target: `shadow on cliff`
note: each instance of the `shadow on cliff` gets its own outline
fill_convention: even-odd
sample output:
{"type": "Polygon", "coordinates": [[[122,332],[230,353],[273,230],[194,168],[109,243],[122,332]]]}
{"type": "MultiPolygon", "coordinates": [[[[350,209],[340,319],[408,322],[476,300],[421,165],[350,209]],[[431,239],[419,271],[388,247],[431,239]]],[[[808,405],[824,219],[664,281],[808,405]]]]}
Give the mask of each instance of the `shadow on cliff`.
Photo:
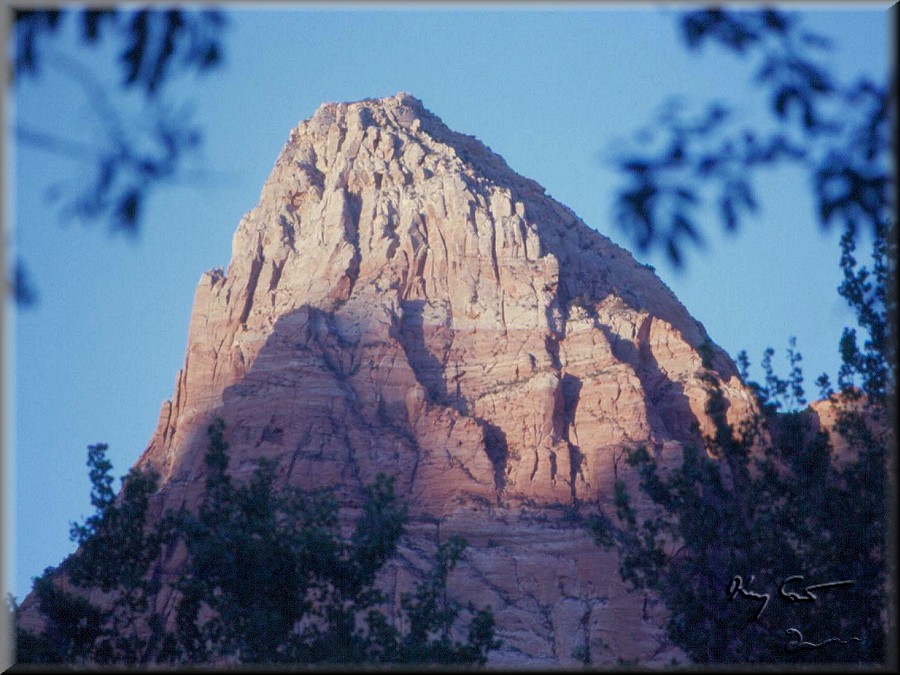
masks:
{"type": "Polygon", "coordinates": [[[428,347],[425,333],[424,318],[425,300],[413,300],[400,302],[401,313],[399,337],[409,363],[419,383],[425,388],[431,402],[452,408],[462,415],[467,415],[467,403],[457,390],[452,396],[448,390],[444,363],[450,346],[449,342],[441,345],[443,361],[436,356],[428,347]]]}
{"type": "Polygon", "coordinates": [[[644,403],[652,439],[657,441],[674,440],[683,442],[702,443],[702,437],[699,431],[699,422],[691,406],[682,383],[671,380],[661,369],[648,344],[639,334],[639,346],[635,346],[631,341],[618,336],[607,326],[600,324],[600,328],[609,342],[615,357],[631,366],[639,380],[644,394],[644,403]]]}
{"type": "MultiPolygon", "coordinates": [[[[414,483],[420,449],[408,417],[404,391],[393,394],[378,390],[376,369],[371,386],[363,379],[355,379],[365,357],[366,331],[359,338],[345,334],[339,316],[332,312],[305,305],[279,318],[246,373],[222,391],[221,404],[191,420],[192,431],[176,452],[181,455],[164,489],[166,506],[195,505],[203,492],[204,458],[208,443],[207,427],[218,416],[226,422],[226,438],[230,445],[230,471],[237,476],[249,474],[262,456],[277,460],[279,480],[306,488],[332,490],[344,505],[360,505],[366,487],[379,472],[395,476],[399,493],[408,493],[414,483]]],[[[448,393],[440,361],[426,349],[423,322],[423,302],[405,303],[399,343],[417,380],[424,386],[432,403],[468,416],[463,398],[448,393]]],[[[486,453],[494,468],[495,487],[499,492],[505,485],[507,439],[502,429],[480,418],[471,418],[483,428],[486,453]]]]}
{"type": "Polygon", "coordinates": [[[561,383],[563,410],[561,415],[555,415],[555,423],[562,422],[562,426],[557,433],[567,442],[570,450],[570,471],[569,482],[573,503],[577,503],[576,490],[575,486],[577,477],[581,472],[581,468],[584,456],[579,444],[571,437],[570,430],[574,428],[576,411],[580,400],[583,384],[580,378],[568,373],[563,375],[561,383]]]}
{"type": "MultiPolygon", "coordinates": [[[[375,479],[357,461],[370,449],[360,447],[350,432],[351,425],[377,433],[398,435],[396,429],[374,428],[374,409],[368,416],[348,379],[360,368],[355,343],[343,336],[332,313],[306,306],[279,317],[247,372],[222,391],[221,403],[190,421],[193,430],[176,451],[182,458],[174,469],[167,489],[183,494],[187,503],[192,504],[202,491],[201,479],[205,471],[204,457],[208,443],[207,428],[214,419],[221,417],[226,423],[225,437],[230,446],[230,471],[237,476],[253,469],[262,456],[278,460],[278,479],[305,487],[334,489],[340,499],[353,503],[361,502],[364,485],[375,479]],[[322,462],[322,475],[316,475],[316,462],[322,462]],[[333,485],[329,486],[323,476],[331,477],[333,485]]],[[[381,469],[402,479],[392,467],[381,464],[381,469]]],[[[367,460],[366,469],[374,464],[367,460]]]]}
{"type": "Polygon", "coordinates": [[[495,487],[499,493],[505,488],[507,464],[509,451],[506,435],[500,427],[484,419],[470,414],[468,403],[460,391],[457,377],[448,377],[446,362],[452,342],[452,336],[448,335],[431,341],[438,344],[443,353],[440,360],[429,348],[425,333],[424,313],[426,304],[424,300],[401,301],[400,342],[416,378],[425,389],[432,403],[452,409],[463,416],[471,417],[484,431],[485,451],[493,466],[495,487]],[[447,384],[450,378],[457,382],[456,389],[451,392],[447,384]]]}
{"type": "MultiPolygon", "coordinates": [[[[697,417],[692,409],[683,384],[670,379],[654,356],[647,341],[650,318],[640,328],[636,346],[632,341],[620,337],[608,326],[598,321],[594,307],[611,294],[619,297],[629,308],[638,313],[647,312],[654,318],[658,315],[636,294],[622,286],[623,280],[612,279],[604,258],[628,253],[604,253],[596,248],[600,235],[583,224],[570,210],[571,221],[561,229],[538,225],[537,233],[541,246],[541,256],[551,252],[560,263],[554,301],[547,309],[546,315],[551,331],[547,339],[547,351],[554,366],[566,377],[559,356],[559,344],[565,337],[564,323],[575,304],[586,309],[608,341],[616,358],[632,367],[640,382],[652,437],[657,440],[675,440],[702,444],[703,440],[697,417]],[[554,330],[561,320],[563,325],[561,330],[554,330]]],[[[726,379],[737,372],[729,357],[719,348],[714,346],[713,368],[720,378],[726,379]]],[[[574,403],[566,402],[567,416],[574,417],[577,398],[574,403]]],[[[663,320],[676,327],[675,316],[658,316],[663,320]]],[[[701,338],[709,340],[704,328],[697,322],[701,338]]],[[[671,292],[656,278],[660,292],[671,292]]],[[[688,343],[696,352],[701,346],[688,343]]]]}

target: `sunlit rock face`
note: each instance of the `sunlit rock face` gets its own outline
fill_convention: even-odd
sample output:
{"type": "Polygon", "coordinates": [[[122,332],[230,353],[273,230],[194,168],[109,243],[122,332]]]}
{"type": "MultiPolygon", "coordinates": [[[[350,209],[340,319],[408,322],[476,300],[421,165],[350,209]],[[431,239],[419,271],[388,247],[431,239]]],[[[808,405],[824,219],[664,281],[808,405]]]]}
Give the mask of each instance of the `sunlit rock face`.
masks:
{"type": "MultiPolygon", "coordinates": [[[[646,443],[666,462],[679,461],[682,445],[710,429],[699,349],[710,338],[655,274],[546,194],[541,185],[518,175],[476,138],[453,132],[409,94],[384,99],[325,105],[291,132],[256,205],[238,224],[228,269],[204,273],[196,291],[184,368],[177,375],[174,397],[163,405],[157,430],[139,463],[154,465],[164,478],[154,509],[196,506],[203,497],[206,427],[215,416],[225,419],[234,476],[248,476],[261,456],[276,459],[281,483],[334,490],[351,518],[365,486],[381,471],[393,475],[412,515],[407,539],[382,579],[395,598],[416,581],[439,540],[461,533],[471,544],[450,582],[453,597],[493,607],[503,647],[491,656],[494,664],[578,665],[572,654],[589,652],[593,664],[612,664],[620,658],[660,664],[680,654],[661,646],[663,611],[656,599],[628,591],[617,575],[618,557],[597,547],[571,513],[611,507],[614,477],[634,480],[622,458],[624,448],[646,443]]],[[[726,353],[712,345],[714,376],[721,380],[732,422],[752,411],[753,402],[726,353]]],[[[176,555],[166,573],[175,577],[182,562],[176,555]]]]}

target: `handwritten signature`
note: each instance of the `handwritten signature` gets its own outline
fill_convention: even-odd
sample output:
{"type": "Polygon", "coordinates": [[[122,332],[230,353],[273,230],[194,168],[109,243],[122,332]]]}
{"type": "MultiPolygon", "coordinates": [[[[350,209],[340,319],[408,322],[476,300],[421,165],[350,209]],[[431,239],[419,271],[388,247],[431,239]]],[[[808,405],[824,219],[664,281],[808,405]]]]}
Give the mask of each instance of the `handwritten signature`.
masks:
{"type": "Polygon", "coordinates": [[[793,575],[784,580],[779,587],[779,594],[783,597],[793,602],[814,601],[818,597],[811,591],[836,587],[852,585],[855,580],[847,580],[828,582],[807,586],[802,590],[806,593],[802,597],[800,594],[790,591],[785,591],[785,586],[793,580],[804,580],[803,575],[793,575]]]}
{"type": "MultiPolygon", "coordinates": [[[[786,578],[780,585],[778,589],[778,596],[790,602],[812,602],[817,600],[818,596],[814,591],[852,585],[856,582],[852,580],[832,581],[805,586],[799,592],[786,588],[793,582],[805,580],[803,575],[793,575],[786,578]]],[[[769,593],[758,593],[746,587],[743,577],[739,575],[734,575],[731,580],[725,595],[730,602],[738,596],[744,598],[761,602],[753,620],[759,620],[769,602],[771,597],[769,593]]],[[[845,640],[836,637],[832,637],[818,643],[805,641],[801,632],[795,628],[789,628],[784,631],[791,637],[786,647],[787,651],[794,652],[818,649],[828,644],[834,643],[847,644],[852,641],[861,642],[861,638],[855,637],[845,640]]],[[[747,584],[751,584],[755,578],[752,574],[747,584]]]]}
{"type": "MultiPolygon", "coordinates": [[[[744,587],[744,581],[741,575],[735,575],[732,579],[727,590],[726,594],[728,601],[733,601],[738,593],[743,598],[747,598],[753,600],[762,600],[762,604],[753,619],[758,620],[768,604],[771,596],[767,593],[759,593],[749,590],[744,587]]],[[[755,577],[751,575],[750,579],[748,583],[752,583],[755,577]]]]}
{"type": "Polygon", "coordinates": [[[852,641],[861,642],[861,638],[853,637],[848,640],[844,640],[836,637],[829,638],[819,643],[815,643],[804,641],[802,633],[797,628],[787,628],[785,633],[795,638],[790,640],[786,647],[787,651],[792,652],[807,650],[812,650],[820,648],[830,643],[834,643],[847,644],[852,641]]]}
{"type": "MultiPolygon", "coordinates": [[[[792,575],[784,580],[780,585],[778,590],[779,596],[791,602],[815,601],[818,597],[813,591],[836,587],[852,585],[855,580],[845,580],[828,582],[806,586],[802,591],[803,594],[786,589],[787,585],[796,580],[804,580],[804,575],[792,575]]],[[[730,583],[726,595],[728,600],[732,601],[738,594],[743,598],[763,601],[754,618],[757,621],[767,606],[770,599],[770,593],[758,593],[745,588],[743,577],[739,575],[734,575],[730,583]]],[[[755,577],[751,575],[748,584],[753,582],[755,577]]]]}

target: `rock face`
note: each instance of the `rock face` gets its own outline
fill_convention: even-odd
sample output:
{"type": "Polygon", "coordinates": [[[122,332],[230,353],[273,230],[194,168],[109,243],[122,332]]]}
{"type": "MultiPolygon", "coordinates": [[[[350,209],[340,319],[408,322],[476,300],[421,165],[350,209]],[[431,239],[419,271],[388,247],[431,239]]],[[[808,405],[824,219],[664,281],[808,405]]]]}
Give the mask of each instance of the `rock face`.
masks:
{"type": "MultiPolygon", "coordinates": [[[[202,497],[206,427],[216,415],[225,419],[234,476],[249,475],[260,456],[276,459],[282,483],[331,488],[348,508],[359,503],[362,487],[382,471],[396,476],[398,491],[410,504],[409,536],[384,581],[398,592],[411,583],[440,538],[461,533],[471,545],[451,580],[451,592],[460,599],[493,606],[503,647],[491,657],[496,664],[577,665],[573,652],[588,650],[594,664],[615,663],[618,658],[663,663],[678,653],[661,647],[662,607],[651,597],[628,592],[616,573],[617,557],[595,546],[585,530],[565,515],[611,502],[613,480],[629,468],[619,461],[624,447],[647,443],[666,460],[678,461],[681,446],[708,428],[699,349],[710,338],[654,273],[580,220],[474,138],[453,132],[409,94],[384,99],[325,105],[291,132],[255,208],[242,219],[235,234],[230,266],[203,274],[196,292],[184,368],[179,372],[173,398],[162,407],[157,430],[139,463],[154,465],[164,477],[156,508],[195,506],[202,497]]],[[[753,400],[726,354],[713,345],[713,367],[725,390],[732,422],[752,411],[753,400]]]]}

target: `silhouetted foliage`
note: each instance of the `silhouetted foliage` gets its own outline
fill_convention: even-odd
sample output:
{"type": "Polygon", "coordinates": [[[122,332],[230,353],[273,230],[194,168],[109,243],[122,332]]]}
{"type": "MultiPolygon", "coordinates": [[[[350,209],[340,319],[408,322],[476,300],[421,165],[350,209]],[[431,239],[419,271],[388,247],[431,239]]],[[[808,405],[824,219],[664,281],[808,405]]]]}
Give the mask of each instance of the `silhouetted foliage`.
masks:
{"type": "Polygon", "coordinates": [[[870,399],[881,404],[886,404],[888,394],[895,394],[895,385],[897,318],[896,276],[897,244],[895,221],[891,220],[876,225],[871,268],[859,266],[854,254],[857,242],[850,232],[845,232],[841,240],[841,263],[844,279],[838,290],[855,312],[858,324],[868,335],[860,347],[855,329],[845,328],[840,343],[842,363],[837,382],[842,389],[859,385],[870,399]]]}
{"type": "Polygon", "coordinates": [[[759,170],[785,164],[803,167],[810,179],[822,228],[840,224],[843,280],[838,290],[854,311],[864,338],[848,327],[840,340],[841,366],[836,394],[826,373],[816,380],[820,394],[838,408],[835,440],[820,430],[818,417],[806,405],[800,354],[792,337],[788,345],[789,375],[783,379],[774,372],[771,348],[763,356],[764,383],[749,382],[749,359],[744,351],[736,358],[743,378],[759,400],[761,415],[734,428],[727,422],[722,383],[706,362],[701,377],[708,389],[707,412],[716,428],[703,447],[685,445],[681,464],[665,472],[645,447],[628,452],[628,463],[636,469],[640,501],[621,478],[614,483],[614,516],[601,512],[588,519],[597,544],[620,550],[620,576],[633,587],[656,592],[666,605],[668,638],[698,663],[799,662],[881,663],[885,661],[888,591],[887,504],[894,488],[887,483],[887,466],[896,443],[892,416],[896,382],[896,237],[888,153],[890,145],[889,111],[894,104],[894,88],[865,78],[841,84],[818,58],[830,41],[804,30],[798,16],[772,9],[746,10],[705,9],[683,13],[680,23],[687,46],[696,50],[709,42],[756,60],[755,84],[768,97],[773,129],[739,127],[726,103],[714,102],[692,119],[678,100],[667,103],[653,130],[640,132],[637,144],[614,160],[630,182],[618,195],[617,220],[642,250],[663,245],[675,266],[681,265],[685,243],[701,244],[700,213],[713,205],[724,228],[731,231],[759,207],[753,181],[759,170]],[[864,229],[874,241],[871,268],[860,265],[853,252],[864,229]],[[804,588],[837,581],[852,582],[815,589],[807,598],[804,588]],[[845,448],[837,458],[831,440],[845,448]]]}
{"type": "MultiPolygon", "coordinates": [[[[884,294],[885,285],[895,283],[895,269],[885,257],[890,228],[878,227],[872,270],[859,266],[846,247],[842,263],[846,280],[839,290],[857,312],[860,325],[870,334],[861,352],[851,331],[842,338],[841,393],[834,394],[823,375],[820,382],[838,410],[836,430],[846,447],[838,458],[811,410],[799,411],[805,404],[800,356],[792,339],[789,351],[791,372],[786,380],[774,374],[768,349],[764,361],[766,386],[750,383],[764,412],[734,428],[725,417],[727,406],[719,379],[706,360],[701,377],[708,389],[707,413],[716,426],[704,449],[686,444],[681,464],[662,476],[655,457],[643,447],[628,453],[627,462],[636,469],[644,504],[640,518],[632,495],[623,479],[615,481],[615,518],[601,512],[588,520],[597,544],[620,550],[620,576],[633,587],[651,590],[663,599],[669,614],[667,629],[670,640],[698,663],[791,662],[883,663],[887,659],[888,565],[887,524],[889,491],[887,467],[896,439],[889,413],[895,389],[887,345],[888,317],[896,316],[894,300],[884,294]],[[806,593],[803,589],[832,582],[843,582],[806,593]]],[[[748,360],[745,353],[738,360],[745,374],[748,360]]]]}
{"type": "MultiPolygon", "coordinates": [[[[618,194],[616,218],[641,250],[663,245],[674,265],[681,265],[685,244],[702,245],[701,212],[713,206],[724,229],[733,230],[759,207],[753,180],[761,169],[790,164],[803,168],[809,177],[823,229],[840,223],[843,279],[839,292],[855,311],[859,327],[868,335],[860,342],[855,329],[844,329],[837,397],[826,373],[817,378],[818,392],[843,406],[837,429],[849,446],[850,461],[834,463],[829,439],[817,430],[814,415],[798,411],[806,405],[800,354],[792,337],[788,352],[791,370],[784,380],[774,373],[771,348],[763,356],[764,383],[747,382],[758,398],[764,415],[736,430],[726,423],[720,384],[710,370],[703,375],[709,389],[708,412],[717,426],[705,449],[685,446],[683,464],[662,478],[654,458],[644,447],[630,453],[629,462],[638,470],[641,492],[652,503],[651,516],[640,522],[625,483],[617,480],[615,491],[616,520],[602,513],[590,522],[599,545],[617,545],[622,553],[620,575],[634,586],[657,591],[669,610],[669,638],[699,662],[808,661],[879,662],[885,657],[886,464],[896,439],[887,413],[894,409],[896,352],[896,241],[892,211],[889,112],[894,105],[895,87],[864,78],[840,83],[820,60],[830,40],[803,29],[799,16],[768,8],[750,11],[715,8],[685,12],[679,20],[687,46],[697,50],[710,42],[754,61],[754,84],[768,97],[772,129],[742,127],[724,101],[709,102],[704,112],[690,117],[679,99],[667,102],[653,129],[638,133],[636,144],[614,160],[629,182],[618,194]],[[852,586],[824,590],[813,612],[808,602],[785,602],[777,586],[793,574],[803,574],[806,584],[853,578],[852,586]],[[731,603],[725,599],[736,576],[748,591],[773,594],[763,613],[736,590],[731,603]],[[817,650],[787,650],[788,641],[820,639],[860,636],[860,643],[830,643],[817,650]],[[872,269],[859,266],[854,254],[860,231],[866,230],[874,240],[872,269]],[[804,638],[783,631],[803,627],[804,638]]],[[[737,358],[744,380],[748,380],[749,359],[743,351],[737,358]]]]}
{"type": "Polygon", "coordinates": [[[166,518],[153,527],[146,527],[146,514],[150,497],[156,490],[158,476],[150,469],[132,469],[122,480],[121,495],[117,498],[112,488],[111,464],[106,457],[107,445],[89,446],[88,465],[92,487],[91,503],[96,511],[82,523],[72,525],[70,538],[80,546],[78,553],[70,556],[57,568],[48,568],[34,581],[33,596],[47,620],[47,631],[39,636],[17,628],[18,661],[28,662],[120,664],[131,665],[141,663],[151,643],[146,634],[161,630],[161,619],[152,609],[152,600],[160,588],[158,577],[152,573],[163,542],[169,535],[172,523],[166,518]],[[93,603],[85,593],[88,588],[104,594],[108,603],[93,603]]]}
{"type": "Polygon", "coordinates": [[[150,96],[158,94],[164,82],[177,68],[204,70],[215,66],[221,58],[221,46],[218,39],[218,33],[224,22],[223,14],[215,10],[187,11],[175,8],[161,10],[146,7],[128,11],[116,8],[92,9],[14,10],[12,15],[15,28],[15,50],[10,77],[38,74],[42,65],[42,42],[57,31],[65,16],[71,14],[81,25],[83,42],[87,45],[94,45],[116,31],[123,31],[119,59],[122,66],[123,86],[143,89],[150,96]]]}
{"type": "Polygon", "coordinates": [[[700,113],[689,114],[680,98],[669,99],[655,121],[636,135],[631,147],[612,159],[628,183],[616,194],[615,219],[641,251],[662,246],[675,266],[681,266],[686,245],[703,245],[701,223],[707,220],[704,209],[714,208],[725,230],[736,230],[745,217],[759,208],[753,179],[761,169],[790,164],[800,167],[809,175],[817,206],[817,215],[823,229],[838,223],[853,237],[861,226],[874,231],[893,210],[888,150],[890,146],[890,109],[894,105],[895,87],[863,77],[853,82],[840,82],[821,62],[820,54],[830,48],[829,39],[805,30],[798,15],[773,9],[752,10],[717,8],[684,12],[679,21],[687,47],[698,50],[710,42],[755,61],[753,84],[768,98],[774,128],[742,125],[726,101],[713,101],[700,113]]]}
{"type": "Polygon", "coordinates": [[[185,510],[167,514],[153,526],[148,526],[149,497],[156,489],[156,475],[149,471],[133,470],[124,479],[120,496],[114,495],[105,446],[90,446],[88,460],[95,514],[71,530],[80,551],[35,580],[34,597],[48,626],[40,636],[18,627],[19,662],[82,664],[168,664],[417,663],[484,664],[488,651],[500,645],[494,638],[494,620],[490,609],[477,610],[446,600],[446,581],[467,545],[456,536],[438,547],[433,568],[415,590],[402,598],[403,617],[397,626],[383,614],[388,598],[375,586],[377,573],[394,553],[404,529],[406,509],[397,502],[392,480],[380,475],[367,489],[362,511],[349,538],[341,536],[337,502],[328,494],[274,487],[275,465],[262,459],[247,483],[235,485],[230,477],[223,422],[219,420],[210,427],[205,496],[197,514],[185,510]],[[187,564],[182,576],[172,584],[176,596],[173,625],[166,625],[157,610],[161,561],[179,547],[187,549],[187,564]],[[465,612],[469,617],[466,641],[453,640],[451,630],[465,612]],[[96,591],[105,595],[98,603],[91,600],[96,591]]]}
{"type": "MultiPolygon", "coordinates": [[[[178,176],[186,155],[197,148],[201,141],[201,132],[185,106],[175,106],[165,85],[182,75],[192,73],[203,74],[219,65],[222,59],[221,34],[225,24],[223,15],[215,10],[152,9],[146,8],[69,9],[13,10],[13,52],[8,74],[13,87],[20,79],[40,77],[48,67],[56,69],[82,87],[103,132],[94,140],[86,141],[60,134],[59,129],[36,129],[21,120],[14,131],[19,142],[89,164],[82,184],[63,184],[61,216],[86,221],[108,222],[112,230],[135,234],[139,229],[145,203],[155,187],[178,176]],[[52,49],[53,41],[68,20],[79,26],[84,59],[78,59],[79,53],[64,54],[52,49]],[[106,87],[97,73],[97,56],[111,46],[117,53],[115,66],[121,74],[118,89],[106,87]],[[139,95],[137,103],[127,98],[134,92],[139,95]]],[[[19,290],[29,288],[22,265],[16,266],[13,296],[22,307],[35,299],[19,290]]]]}

